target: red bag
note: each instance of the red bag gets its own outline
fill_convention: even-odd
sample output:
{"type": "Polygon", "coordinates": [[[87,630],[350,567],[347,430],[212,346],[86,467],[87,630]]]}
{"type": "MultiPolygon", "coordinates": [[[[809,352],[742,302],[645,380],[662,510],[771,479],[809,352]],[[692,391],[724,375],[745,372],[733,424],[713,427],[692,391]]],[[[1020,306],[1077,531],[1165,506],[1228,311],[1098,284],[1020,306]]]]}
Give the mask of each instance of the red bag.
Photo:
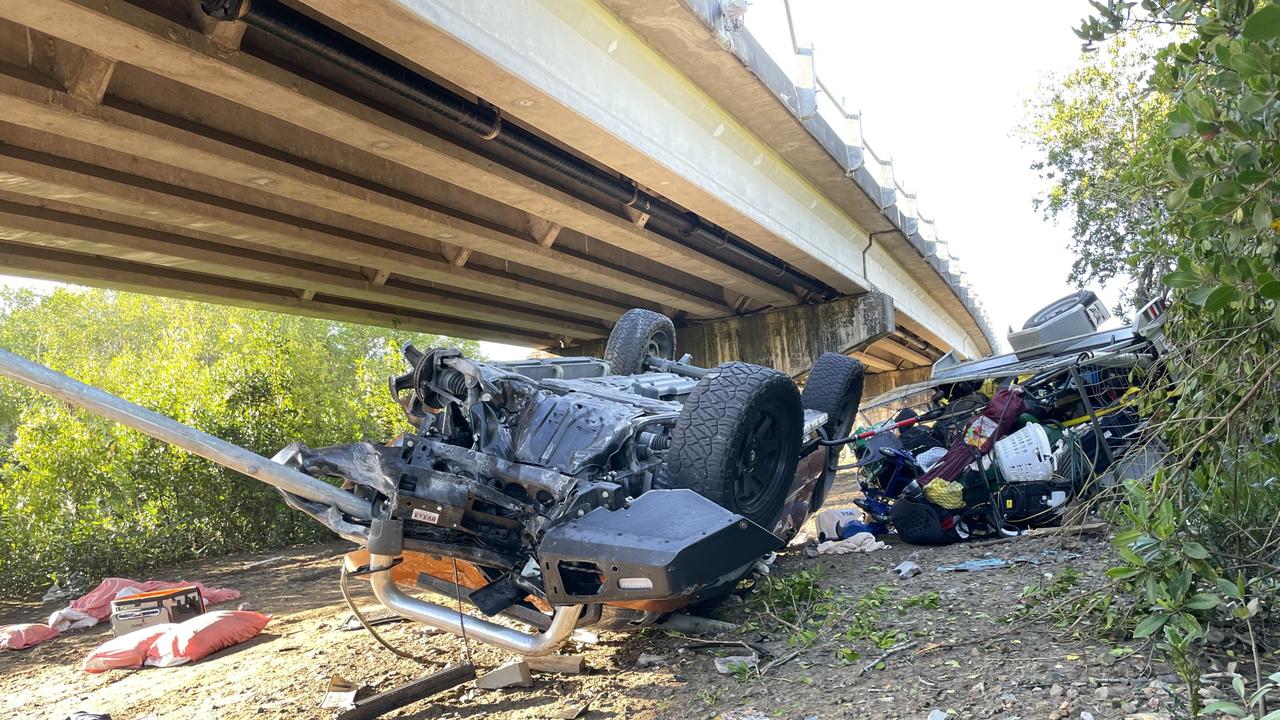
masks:
{"type": "Polygon", "coordinates": [[[141,668],[151,647],[158,638],[178,625],[171,623],[165,623],[141,628],[112,639],[100,645],[87,656],[82,668],[85,672],[98,673],[111,669],[124,668],[141,668]]]}
{"type": "Polygon", "coordinates": [[[0,626],[0,650],[20,650],[35,645],[58,635],[59,631],[46,624],[30,623],[0,626]]]}
{"type": "Polygon", "coordinates": [[[158,667],[168,667],[197,661],[219,650],[241,643],[258,635],[273,616],[247,611],[217,611],[202,615],[172,626],[153,643],[147,652],[146,665],[158,667]]]}

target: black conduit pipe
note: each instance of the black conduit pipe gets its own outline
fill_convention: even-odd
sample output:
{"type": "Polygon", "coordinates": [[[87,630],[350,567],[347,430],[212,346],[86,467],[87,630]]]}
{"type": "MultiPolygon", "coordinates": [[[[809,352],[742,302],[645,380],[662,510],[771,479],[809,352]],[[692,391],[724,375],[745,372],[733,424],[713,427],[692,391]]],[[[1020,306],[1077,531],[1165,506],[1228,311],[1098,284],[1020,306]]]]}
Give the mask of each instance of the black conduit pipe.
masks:
{"type": "Polygon", "coordinates": [[[651,216],[647,228],[665,227],[669,234],[697,241],[716,254],[732,255],[745,271],[770,282],[799,289],[802,295],[817,299],[830,299],[839,294],[832,288],[777,259],[765,255],[728,232],[639,189],[632,180],[614,175],[563,151],[552,144],[518,126],[503,123],[499,111],[464,98],[317,21],[274,0],[204,0],[201,8],[212,18],[225,21],[239,20],[319,57],[359,77],[406,98],[454,126],[532,160],[556,174],[651,216]]]}

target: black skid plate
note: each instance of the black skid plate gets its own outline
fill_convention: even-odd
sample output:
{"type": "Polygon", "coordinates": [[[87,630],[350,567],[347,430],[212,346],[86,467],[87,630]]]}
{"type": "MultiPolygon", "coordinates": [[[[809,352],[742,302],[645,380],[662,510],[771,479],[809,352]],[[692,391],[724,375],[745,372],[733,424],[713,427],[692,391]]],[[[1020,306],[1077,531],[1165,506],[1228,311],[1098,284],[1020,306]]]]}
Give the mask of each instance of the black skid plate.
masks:
{"type": "Polygon", "coordinates": [[[625,600],[662,599],[695,595],[702,590],[735,579],[760,557],[782,546],[781,540],[757,524],[718,505],[690,490],[651,490],[631,502],[630,506],[612,511],[602,507],[547,531],[538,549],[547,600],[554,604],[592,603],[625,600]]]}

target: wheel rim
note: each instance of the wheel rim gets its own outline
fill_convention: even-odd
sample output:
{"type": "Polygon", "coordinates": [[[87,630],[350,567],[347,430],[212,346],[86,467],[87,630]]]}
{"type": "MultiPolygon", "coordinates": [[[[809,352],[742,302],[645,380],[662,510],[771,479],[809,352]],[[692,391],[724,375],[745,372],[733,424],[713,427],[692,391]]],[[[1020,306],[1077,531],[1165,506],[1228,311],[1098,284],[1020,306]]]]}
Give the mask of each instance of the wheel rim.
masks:
{"type": "Polygon", "coordinates": [[[669,334],[664,331],[659,331],[652,334],[648,341],[646,349],[646,354],[662,359],[673,359],[673,351],[674,345],[669,334]]]}
{"type": "Polygon", "coordinates": [[[779,403],[773,402],[765,406],[757,415],[755,421],[745,435],[739,453],[733,489],[735,502],[739,514],[751,516],[768,507],[773,501],[779,485],[786,481],[783,475],[787,465],[785,454],[788,445],[779,434],[787,432],[784,407],[779,403]]]}

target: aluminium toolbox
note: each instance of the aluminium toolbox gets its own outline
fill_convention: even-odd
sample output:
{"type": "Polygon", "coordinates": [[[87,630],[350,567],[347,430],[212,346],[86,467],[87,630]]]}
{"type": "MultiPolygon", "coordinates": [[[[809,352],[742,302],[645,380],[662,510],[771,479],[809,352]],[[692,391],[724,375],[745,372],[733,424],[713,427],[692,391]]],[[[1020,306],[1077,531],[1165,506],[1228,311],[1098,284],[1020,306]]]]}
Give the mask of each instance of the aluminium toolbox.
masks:
{"type": "Polygon", "coordinates": [[[119,636],[140,628],[163,623],[177,623],[204,613],[205,607],[198,587],[190,586],[137,594],[114,599],[111,604],[111,622],[113,634],[119,636]]]}

